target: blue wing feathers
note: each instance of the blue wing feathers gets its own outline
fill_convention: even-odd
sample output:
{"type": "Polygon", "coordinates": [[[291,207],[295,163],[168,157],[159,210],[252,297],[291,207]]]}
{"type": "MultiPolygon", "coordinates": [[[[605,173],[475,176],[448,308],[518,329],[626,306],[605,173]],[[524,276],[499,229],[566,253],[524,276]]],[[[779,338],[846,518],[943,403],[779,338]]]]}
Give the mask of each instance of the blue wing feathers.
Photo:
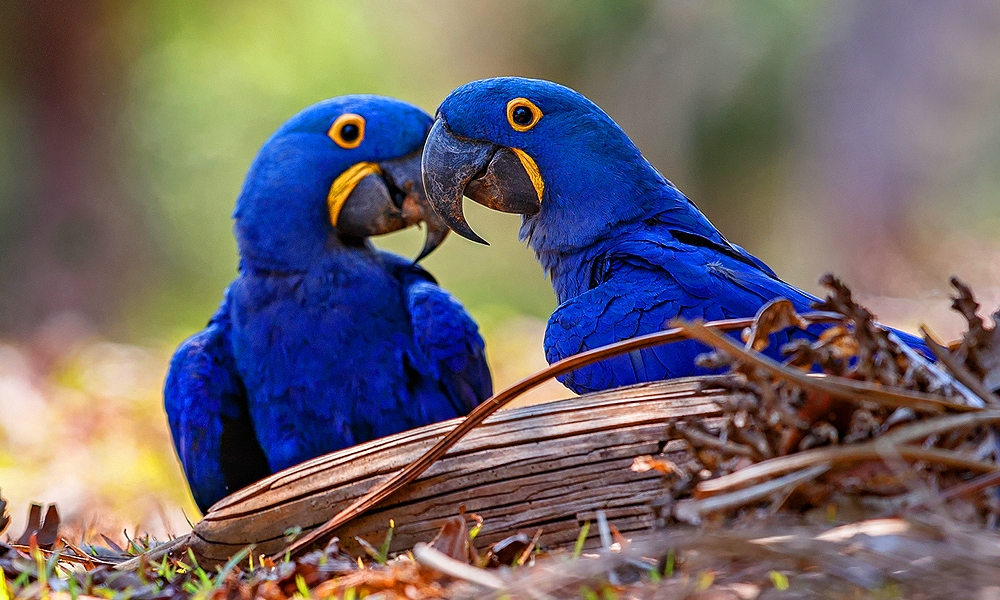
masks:
{"type": "Polygon", "coordinates": [[[177,453],[197,503],[203,511],[221,497],[266,475],[269,471],[254,432],[250,426],[243,386],[236,374],[228,343],[228,316],[221,308],[206,328],[181,344],[172,359],[164,390],[164,402],[177,453]]]}
{"type": "Polygon", "coordinates": [[[464,415],[492,394],[492,381],[485,357],[485,346],[477,326],[461,305],[449,293],[430,281],[418,280],[409,284],[406,289],[408,307],[413,328],[414,341],[436,380],[440,381],[456,412],[453,416],[464,415]]]}
{"type": "MultiPolygon", "coordinates": [[[[776,278],[770,269],[756,267],[758,261],[735,247],[732,252],[719,252],[716,241],[699,247],[656,232],[644,231],[634,235],[624,235],[613,241],[611,247],[595,265],[596,285],[560,305],[550,319],[545,338],[546,356],[550,362],[593,348],[662,329],[675,317],[710,320],[753,316],[762,305],[777,297],[786,297],[802,312],[808,311],[816,298],[776,278]]],[[[562,382],[579,394],[650,380],[709,373],[695,365],[695,357],[709,348],[693,342],[681,342],[643,350],[633,357],[617,357],[583,368],[562,378],[562,382]]],[[[787,334],[775,337],[768,352],[777,359],[780,346],[788,340],[787,334]]],[[[901,334],[904,341],[922,349],[923,343],[908,334],[901,334]]],[[[799,335],[816,336],[818,329],[799,335]]]]}

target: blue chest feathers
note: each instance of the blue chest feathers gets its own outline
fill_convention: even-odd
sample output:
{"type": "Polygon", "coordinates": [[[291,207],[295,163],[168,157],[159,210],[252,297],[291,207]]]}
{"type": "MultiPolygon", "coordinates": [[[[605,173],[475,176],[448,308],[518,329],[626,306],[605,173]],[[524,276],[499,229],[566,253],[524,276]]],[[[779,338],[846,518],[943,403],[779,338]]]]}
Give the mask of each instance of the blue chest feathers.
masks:
{"type": "Polygon", "coordinates": [[[259,439],[272,469],[280,469],[320,454],[423,424],[419,403],[412,402],[414,391],[422,385],[418,367],[412,364],[412,334],[401,282],[376,259],[369,255],[345,260],[303,273],[285,274],[243,274],[230,289],[232,344],[237,368],[246,388],[248,407],[259,439]]]}

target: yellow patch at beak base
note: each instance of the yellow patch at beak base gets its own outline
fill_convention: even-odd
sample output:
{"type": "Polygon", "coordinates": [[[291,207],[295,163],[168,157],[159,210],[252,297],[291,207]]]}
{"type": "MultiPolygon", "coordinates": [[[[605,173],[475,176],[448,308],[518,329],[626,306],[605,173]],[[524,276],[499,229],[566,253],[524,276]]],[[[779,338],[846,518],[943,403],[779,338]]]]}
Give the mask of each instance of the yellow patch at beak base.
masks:
{"type": "Polygon", "coordinates": [[[542,200],[544,189],[544,182],[536,163],[525,151],[515,148],[511,148],[522,164],[536,192],[539,202],[543,201],[542,200]]]}
{"type": "Polygon", "coordinates": [[[362,162],[353,165],[336,178],[331,186],[328,196],[328,206],[331,224],[336,226],[340,211],[347,199],[361,180],[372,174],[381,175],[382,171],[378,164],[371,162],[362,162]]]}

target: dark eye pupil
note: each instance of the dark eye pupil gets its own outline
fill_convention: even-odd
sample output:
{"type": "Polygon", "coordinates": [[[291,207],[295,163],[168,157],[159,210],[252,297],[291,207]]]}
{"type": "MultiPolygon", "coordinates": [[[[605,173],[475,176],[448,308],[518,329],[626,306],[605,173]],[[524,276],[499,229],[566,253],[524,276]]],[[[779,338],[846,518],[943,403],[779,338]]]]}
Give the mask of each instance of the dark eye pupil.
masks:
{"type": "Polygon", "coordinates": [[[348,123],[341,128],[340,133],[342,139],[347,142],[353,142],[357,140],[360,134],[360,129],[356,124],[348,123]]]}
{"type": "Polygon", "coordinates": [[[530,124],[533,117],[532,112],[528,107],[522,106],[517,106],[512,112],[512,116],[514,123],[522,126],[526,126],[530,124]]]}

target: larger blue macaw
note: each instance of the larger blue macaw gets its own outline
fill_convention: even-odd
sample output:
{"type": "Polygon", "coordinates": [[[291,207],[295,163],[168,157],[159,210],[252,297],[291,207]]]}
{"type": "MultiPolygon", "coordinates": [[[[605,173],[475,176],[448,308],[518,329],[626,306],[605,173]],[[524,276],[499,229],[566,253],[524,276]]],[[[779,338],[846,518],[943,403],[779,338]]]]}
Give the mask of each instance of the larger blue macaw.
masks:
{"type": "MultiPolygon", "coordinates": [[[[544,340],[547,359],[552,362],[591,348],[662,329],[675,316],[709,320],[753,316],[762,305],[777,297],[786,297],[802,312],[817,298],[780,280],[766,264],[726,239],[698,208],[648,162],[622,129],[601,109],[579,93],[552,82],[520,78],[497,78],[473,82],[457,88],[442,102],[424,148],[423,175],[429,201],[452,229],[473,241],[485,242],[467,224],[462,212],[462,194],[490,208],[524,215],[521,233],[550,277],[559,303],[548,323],[544,340]]],[[[690,341],[634,352],[577,370],[561,380],[578,394],[645,381],[703,373],[693,359],[707,348],[690,341]]],[[[924,348],[915,337],[901,334],[908,343],[924,348]]]]}
{"type": "Polygon", "coordinates": [[[311,106],[289,120],[265,143],[250,168],[234,211],[236,237],[241,258],[239,272],[207,327],[183,343],[175,353],[165,385],[165,406],[178,455],[199,508],[203,511],[225,495],[271,473],[326,452],[429,423],[464,415],[493,392],[479,330],[464,308],[413,261],[373,248],[367,236],[390,232],[424,219],[429,231],[421,257],[435,248],[448,231],[427,206],[420,180],[420,151],[432,121],[429,115],[410,104],[387,98],[360,95],[336,98],[311,106]]]}

